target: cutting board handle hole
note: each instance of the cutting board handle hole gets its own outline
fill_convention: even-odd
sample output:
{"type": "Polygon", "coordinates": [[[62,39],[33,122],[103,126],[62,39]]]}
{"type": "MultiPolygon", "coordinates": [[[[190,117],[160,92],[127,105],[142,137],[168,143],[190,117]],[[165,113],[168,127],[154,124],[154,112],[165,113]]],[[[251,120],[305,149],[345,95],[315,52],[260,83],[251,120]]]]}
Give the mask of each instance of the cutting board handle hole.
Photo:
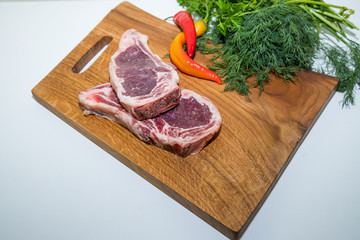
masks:
{"type": "Polygon", "coordinates": [[[73,73],[82,73],[88,69],[101,55],[106,49],[112,40],[113,38],[110,36],[104,36],[89,49],[78,61],[73,67],[72,70],[73,73]]]}

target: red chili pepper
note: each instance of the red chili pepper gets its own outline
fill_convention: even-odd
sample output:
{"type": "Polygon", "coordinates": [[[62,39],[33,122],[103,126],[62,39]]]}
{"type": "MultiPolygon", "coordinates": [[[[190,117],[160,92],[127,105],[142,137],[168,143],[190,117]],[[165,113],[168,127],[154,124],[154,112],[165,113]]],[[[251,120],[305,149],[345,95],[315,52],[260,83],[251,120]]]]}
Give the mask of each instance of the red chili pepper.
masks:
{"type": "Polygon", "coordinates": [[[185,35],[188,56],[192,58],[194,55],[195,50],[196,46],[196,33],[195,29],[194,22],[189,12],[185,11],[179,11],[178,13],[174,15],[173,19],[174,23],[180,27],[183,31],[185,35]]]}
{"type": "MultiPolygon", "coordinates": [[[[170,49],[170,56],[171,60],[176,67],[181,71],[190,75],[214,81],[221,85],[222,82],[221,78],[218,75],[207,68],[202,66],[189,57],[184,50],[183,46],[185,43],[185,36],[184,32],[180,32],[175,38],[172,42],[170,49]]],[[[201,20],[195,23],[196,30],[199,35],[206,31],[206,26],[201,20]]]]}

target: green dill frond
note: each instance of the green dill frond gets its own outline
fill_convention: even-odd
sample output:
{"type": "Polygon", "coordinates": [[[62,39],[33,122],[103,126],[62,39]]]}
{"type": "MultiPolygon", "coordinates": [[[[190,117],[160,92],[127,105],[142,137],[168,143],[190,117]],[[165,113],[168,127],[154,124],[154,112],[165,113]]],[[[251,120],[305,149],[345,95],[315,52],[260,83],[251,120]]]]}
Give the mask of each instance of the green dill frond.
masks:
{"type": "Polygon", "coordinates": [[[293,81],[295,75],[298,70],[305,70],[311,69],[316,51],[320,43],[319,37],[316,31],[313,31],[316,27],[310,16],[297,6],[288,4],[286,5],[282,4],[264,8],[254,13],[244,16],[242,22],[234,33],[228,35],[227,40],[222,46],[219,55],[221,55],[221,61],[214,64],[220,63],[225,68],[226,76],[224,81],[226,84],[226,90],[235,90],[242,94],[248,94],[250,87],[259,87],[261,93],[268,82],[270,74],[272,73],[281,78],[286,82],[293,81]],[[256,76],[256,81],[251,85],[244,79],[252,76],[256,76]],[[240,86],[244,84],[248,86],[240,86]]]}
{"type": "Polygon", "coordinates": [[[220,46],[218,45],[216,46],[211,43],[213,43],[212,39],[210,35],[204,35],[204,36],[197,38],[196,44],[196,48],[198,52],[199,51],[204,54],[209,54],[218,53],[220,50],[220,46]]]}
{"type": "Polygon", "coordinates": [[[349,40],[349,44],[347,48],[343,48],[335,44],[323,44],[321,52],[325,65],[322,71],[323,73],[336,76],[340,79],[337,91],[344,93],[344,97],[342,103],[342,107],[348,107],[355,104],[355,91],[359,89],[360,85],[360,44],[353,41],[349,40]]]}

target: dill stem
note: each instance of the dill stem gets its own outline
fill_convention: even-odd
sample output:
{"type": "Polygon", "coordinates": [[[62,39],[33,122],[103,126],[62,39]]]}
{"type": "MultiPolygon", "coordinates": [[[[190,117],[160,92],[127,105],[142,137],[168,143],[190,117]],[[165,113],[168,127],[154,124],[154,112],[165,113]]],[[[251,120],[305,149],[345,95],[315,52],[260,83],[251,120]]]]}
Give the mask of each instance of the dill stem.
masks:
{"type": "MultiPolygon", "coordinates": [[[[320,11],[309,6],[307,6],[308,9],[312,9],[317,12],[332,18],[342,22],[344,24],[353,29],[360,30],[354,24],[345,18],[340,14],[334,13],[336,12],[331,13],[326,11],[320,11]]],[[[349,10],[351,15],[353,12],[353,10],[346,8],[348,7],[330,4],[323,2],[314,1],[308,0],[289,0],[284,2],[285,3],[298,3],[302,5],[303,4],[308,4],[321,5],[323,6],[337,8],[342,10],[345,11],[349,10]]]]}
{"type": "Polygon", "coordinates": [[[303,3],[308,4],[321,5],[325,6],[330,7],[341,9],[347,10],[348,8],[344,6],[341,6],[330,4],[323,2],[314,1],[308,0],[288,0],[290,1],[285,1],[285,3],[303,3]]]}
{"type": "Polygon", "coordinates": [[[326,11],[314,10],[317,11],[319,13],[338,20],[341,21],[345,20],[341,17],[333,13],[327,12],[326,11]]]}
{"type": "Polygon", "coordinates": [[[339,32],[341,32],[341,29],[337,26],[329,21],[325,18],[319,13],[313,9],[309,9],[309,11],[325,23],[336,31],[339,32]]]}

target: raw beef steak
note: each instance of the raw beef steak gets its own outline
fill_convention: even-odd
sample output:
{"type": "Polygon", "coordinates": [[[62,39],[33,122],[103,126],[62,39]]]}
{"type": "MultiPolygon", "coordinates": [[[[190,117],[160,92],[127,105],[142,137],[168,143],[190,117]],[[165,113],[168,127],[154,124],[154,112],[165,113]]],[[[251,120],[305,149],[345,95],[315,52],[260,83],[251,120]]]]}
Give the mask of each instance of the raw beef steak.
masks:
{"type": "Polygon", "coordinates": [[[134,29],[130,29],[123,34],[120,41],[118,51],[111,57],[111,61],[109,66],[110,78],[110,82],[124,108],[135,117],[140,120],[152,118],[168,110],[177,105],[180,98],[179,78],[175,67],[171,64],[163,62],[160,57],[152,53],[147,44],[148,37],[138,32],[134,29]]]}
{"type": "Polygon", "coordinates": [[[221,125],[221,117],[217,109],[208,99],[188,90],[183,89],[181,93],[181,98],[178,105],[170,110],[154,118],[140,121],[135,118],[125,110],[119,102],[114,90],[109,83],[106,83],[79,93],[79,100],[80,104],[84,110],[84,115],[93,114],[119,123],[130,130],[141,140],[172,152],[183,157],[199,153],[201,150],[218,131],[221,125]]]}

